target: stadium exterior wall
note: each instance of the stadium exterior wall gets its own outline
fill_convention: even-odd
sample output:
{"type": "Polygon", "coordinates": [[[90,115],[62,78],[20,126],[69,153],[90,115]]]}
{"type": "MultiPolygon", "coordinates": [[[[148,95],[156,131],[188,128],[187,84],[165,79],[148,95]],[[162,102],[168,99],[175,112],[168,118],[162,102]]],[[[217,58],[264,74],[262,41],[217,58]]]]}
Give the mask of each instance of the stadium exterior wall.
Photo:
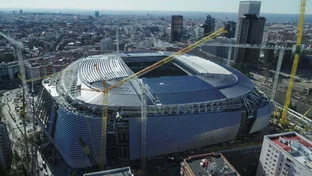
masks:
{"type": "MultiPolygon", "coordinates": [[[[241,112],[237,111],[235,112],[221,112],[197,114],[192,114],[175,116],[171,116],[149,117],[147,121],[147,156],[150,157],[160,155],[202,147],[223,142],[234,140],[238,132],[240,125],[241,112]]],[[[139,159],[141,154],[141,133],[140,129],[141,125],[140,118],[131,118],[129,121],[130,151],[130,159],[139,159]]]]}
{"type": "Polygon", "coordinates": [[[79,135],[85,141],[89,148],[91,153],[95,160],[99,163],[100,159],[101,139],[101,118],[96,117],[90,118],[85,117],[71,112],[67,110],[60,106],[58,106],[58,117],[56,121],[55,135],[54,136],[55,145],[58,150],[68,165],[74,168],[79,168],[90,167],[91,164],[82,147],[79,141],[79,135]]]}

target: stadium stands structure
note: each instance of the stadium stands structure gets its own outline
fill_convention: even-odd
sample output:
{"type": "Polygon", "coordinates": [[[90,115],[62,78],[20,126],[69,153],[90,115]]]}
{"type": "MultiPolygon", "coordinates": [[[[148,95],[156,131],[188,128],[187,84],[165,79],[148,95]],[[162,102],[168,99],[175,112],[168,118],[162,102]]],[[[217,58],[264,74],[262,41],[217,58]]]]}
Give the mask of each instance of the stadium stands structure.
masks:
{"type": "MultiPolygon", "coordinates": [[[[233,68],[213,62],[207,59],[187,54],[178,57],[169,63],[139,78],[147,90],[147,110],[148,114],[147,123],[147,158],[182,151],[201,148],[220,143],[233,141],[242,134],[248,134],[256,132],[264,128],[268,125],[273,106],[264,94],[258,90],[248,78],[233,68]]],[[[101,118],[103,102],[103,93],[85,90],[90,89],[103,90],[102,78],[110,86],[133,73],[154,63],[171,54],[170,52],[155,52],[147,53],[137,52],[135,53],[123,53],[91,56],[77,60],[64,69],[62,73],[42,81],[42,89],[37,100],[37,116],[46,134],[69,166],[76,168],[82,168],[92,166],[79,141],[79,136],[84,140],[97,163],[100,159],[101,141],[101,118]],[[96,64],[100,71],[94,68],[96,64]]],[[[141,151],[141,125],[140,121],[141,105],[139,81],[131,80],[119,87],[111,90],[108,95],[109,107],[109,113],[107,139],[107,163],[120,159],[133,160],[140,159],[141,151]]]]}

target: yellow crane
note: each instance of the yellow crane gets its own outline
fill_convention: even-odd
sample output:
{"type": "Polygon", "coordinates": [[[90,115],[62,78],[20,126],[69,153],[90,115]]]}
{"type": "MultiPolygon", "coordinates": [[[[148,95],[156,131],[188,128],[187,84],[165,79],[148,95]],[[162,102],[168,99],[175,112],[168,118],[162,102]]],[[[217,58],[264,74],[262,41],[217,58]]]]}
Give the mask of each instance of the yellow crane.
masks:
{"type": "Polygon", "coordinates": [[[299,58],[301,47],[302,36],[303,32],[304,24],[304,17],[306,4],[306,0],[301,0],[300,12],[300,16],[298,24],[298,32],[296,46],[295,55],[293,63],[290,77],[287,91],[283,109],[281,120],[280,122],[282,126],[284,126],[288,123],[287,116],[289,106],[291,101],[291,97],[294,81],[297,70],[299,58]]]}
{"type": "MultiPolygon", "coordinates": [[[[102,92],[104,96],[103,99],[102,125],[101,148],[101,155],[100,170],[103,170],[104,168],[106,156],[107,127],[108,113],[108,92],[113,89],[118,87],[128,81],[139,77],[165,64],[171,61],[176,57],[180,55],[182,55],[192,50],[202,44],[226,32],[227,31],[222,28],[219,29],[208,36],[190,45],[171,55],[145,68],[140,71],[129,76],[114,84],[109,87],[108,88],[104,78],[102,79],[102,83],[105,89],[101,90],[91,89],[87,89],[81,88],[81,90],[100,92],[102,92]]],[[[99,69],[97,65],[94,65],[98,72],[99,72],[99,69]]],[[[142,160],[146,160],[146,156],[142,156],[142,160]]],[[[146,146],[142,146],[142,150],[143,150],[147,147],[146,146]]],[[[145,141],[145,138],[141,140],[145,141]]],[[[146,166],[142,166],[143,169],[146,166]]],[[[141,162],[144,163],[146,162],[141,162]]],[[[146,155],[146,151],[145,154],[146,155]]]]}
{"type": "Polygon", "coordinates": [[[295,124],[292,129],[292,131],[295,131],[297,126],[300,120],[301,121],[302,121],[302,119],[306,116],[312,111],[312,107],[310,108],[304,113],[300,119],[301,120],[298,119],[298,120],[295,124]]]}

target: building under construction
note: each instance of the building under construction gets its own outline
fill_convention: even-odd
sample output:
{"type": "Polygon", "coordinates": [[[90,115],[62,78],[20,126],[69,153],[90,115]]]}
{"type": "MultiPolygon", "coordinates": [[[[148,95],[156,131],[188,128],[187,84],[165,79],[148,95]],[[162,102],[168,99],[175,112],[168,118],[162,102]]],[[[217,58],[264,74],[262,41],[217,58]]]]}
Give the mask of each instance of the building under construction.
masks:
{"type": "MultiPolygon", "coordinates": [[[[133,160],[141,158],[141,110],[142,104],[140,96],[141,92],[139,84],[143,83],[146,90],[147,116],[146,147],[146,156],[151,157],[193,149],[198,149],[215,144],[232,141],[241,135],[254,133],[264,128],[269,124],[269,120],[273,107],[263,93],[259,92],[248,78],[233,68],[202,58],[186,54],[177,57],[172,61],[140,77],[129,81],[120,86],[109,91],[108,96],[108,107],[109,113],[107,131],[107,163],[113,162],[118,159],[133,160]]],[[[103,78],[108,86],[112,85],[124,78],[172,54],[168,52],[162,52],[146,53],[138,52],[90,56],[77,60],[64,69],[62,73],[42,81],[42,87],[37,100],[37,116],[46,134],[69,166],[76,168],[82,168],[92,166],[92,160],[99,164],[101,149],[101,137],[103,101],[104,97],[102,91],[104,87],[102,83],[103,78]],[[85,154],[83,146],[88,146],[93,160],[85,154]]]]}

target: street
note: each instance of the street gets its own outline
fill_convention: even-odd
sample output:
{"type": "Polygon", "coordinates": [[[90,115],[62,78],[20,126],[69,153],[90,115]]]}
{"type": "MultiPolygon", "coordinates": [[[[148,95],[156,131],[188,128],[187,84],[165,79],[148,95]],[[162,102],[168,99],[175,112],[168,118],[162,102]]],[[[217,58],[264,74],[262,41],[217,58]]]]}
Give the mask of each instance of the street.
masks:
{"type": "MultiPolygon", "coordinates": [[[[8,127],[8,129],[12,143],[12,150],[16,150],[19,155],[20,155],[22,159],[25,155],[25,148],[23,134],[23,120],[19,118],[21,117],[17,111],[18,107],[21,102],[22,88],[17,88],[19,89],[16,89],[5,92],[1,98],[2,110],[6,122],[8,127]]],[[[47,164],[43,164],[43,158],[38,150],[37,151],[38,170],[40,176],[51,176],[53,175],[50,169],[47,164]]],[[[28,121],[26,126],[27,136],[33,132],[32,122],[28,121]]],[[[29,147],[33,143],[29,141],[29,147]]],[[[31,152],[31,146],[30,148],[29,152],[30,150],[31,152]]]]}

